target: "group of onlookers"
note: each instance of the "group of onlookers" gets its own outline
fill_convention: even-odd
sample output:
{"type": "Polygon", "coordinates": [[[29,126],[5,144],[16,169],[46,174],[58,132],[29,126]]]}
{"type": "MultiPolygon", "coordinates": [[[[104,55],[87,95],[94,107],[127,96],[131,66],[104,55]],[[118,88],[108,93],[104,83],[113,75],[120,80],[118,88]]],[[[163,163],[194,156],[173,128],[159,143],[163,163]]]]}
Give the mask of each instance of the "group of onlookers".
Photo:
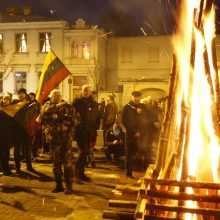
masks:
{"type": "Polygon", "coordinates": [[[27,170],[34,171],[31,162],[31,157],[32,151],[31,147],[32,143],[32,138],[34,137],[28,135],[26,129],[29,129],[30,134],[31,133],[33,126],[29,125],[25,130],[25,123],[28,124],[27,120],[28,120],[26,113],[27,109],[31,106],[32,112],[34,109],[35,115],[39,114],[40,109],[39,105],[35,99],[35,94],[33,93],[28,94],[24,88],[18,89],[17,99],[12,99],[12,94],[8,93],[4,95],[0,102],[0,107],[8,107],[12,105],[17,104],[16,108],[19,108],[19,104],[22,110],[14,113],[12,112],[17,110],[14,108],[8,109],[9,115],[13,113],[13,118],[4,113],[4,111],[0,111],[0,119],[1,123],[0,130],[1,141],[0,154],[1,163],[4,175],[11,175],[11,172],[9,168],[9,154],[11,145],[15,146],[14,147],[14,157],[16,170],[17,174],[21,172],[21,160],[25,161],[27,166],[27,170]]]}
{"type": "Polygon", "coordinates": [[[8,164],[10,146],[14,144],[14,153],[16,172],[21,173],[20,166],[21,159],[24,159],[27,165],[27,170],[34,171],[31,163],[33,158],[38,157],[37,153],[40,145],[48,145],[53,163],[53,169],[55,186],[51,191],[55,193],[64,191],[62,176],[64,172],[66,194],[72,194],[72,178],[75,177],[78,184],[91,181],[90,177],[86,175],[85,171],[87,163],[90,162],[92,167],[96,167],[94,153],[94,146],[96,145],[97,131],[100,127],[103,131],[104,146],[103,147],[107,159],[107,163],[114,163],[119,164],[122,156],[125,156],[125,163],[126,175],[132,178],[133,164],[135,158],[140,158],[145,168],[150,163],[148,153],[153,143],[158,138],[163,116],[163,109],[158,107],[152,99],[146,98],[141,104],[141,93],[137,91],[132,92],[131,101],[122,108],[121,116],[119,117],[118,108],[115,102],[115,95],[112,94],[107,97],[106,101],[102,98],[100,103],[98,103],[90,85],[82,85],[81,95],[76,96],[72,103],[68,103],[62,99],[60,90],[52,90],[47,101],[41,107],[36,100],[34,93],[27,94],[26,90],[22,88],[18,92],[18,99],[12,101],[12,95],[8,93],[0,101],[0,106],[9,106],[15,103],[25,102],[23,109],[26,107],[26,111],[17,111],[20,113],[11,118],[1,110],[0,117],[9,117],[4,121],[11,125],[7,127],[13,132],[9,132],[12,138],[8,137],[8,143],[1,143],[0,153],[3,171],[6,176],[11,174],[8,164]],[[36,120],[40,127],[31,137],[25,130],[20,120],[27,111],[33,104],[38,115],[36,120]],[[72,141],[75,140],[79,150],[79,154],[73,167],[72,141]],[[43,132],[44,141],[41,141],[42,137],[43,132]]]}

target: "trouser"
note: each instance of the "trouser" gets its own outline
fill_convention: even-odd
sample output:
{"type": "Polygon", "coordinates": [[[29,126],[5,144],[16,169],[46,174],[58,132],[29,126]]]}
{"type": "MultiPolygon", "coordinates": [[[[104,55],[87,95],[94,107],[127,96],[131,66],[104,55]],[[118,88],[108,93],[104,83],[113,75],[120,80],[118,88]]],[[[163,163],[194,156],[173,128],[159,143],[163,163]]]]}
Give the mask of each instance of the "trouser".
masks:
{"type": "Polygon", "coordinates": [[[38,150],[42,145],[43,144],[42,141],[43,143],[42,138],[42,130],[39,130],[33,138],[32,141],[32,147],[33,145],[32,150],[32,155],[35,157],[39,156],[38,155],[38,150]]]}
{"type": "Polygon", "coordinates": [[[9,146],[5,147],[1,146],[0,151],[0,156],[1,164],[3,171],[7,171],[11,170],[9,168],[9,162],[10,152],[10,148],[9,146]]]}
{"type": "Polygon", "coordinates": [[[138,141],[136,139],[132,138],[131,139],[128,135],[128,137],[126,137],[126,141],[125,154],[125,164],[126,174],[127,176],[131,176],[132,175],[133,165],[134,159],[137,154],[138,150],[138,141]]]}
{"type": "Polygon", "coordinates": [[[119,145],[115,145],[105,146],[104,149],[107,160],[110,161],[112,160],[111,154],[115,155],[113,156],[115,160],[118,160],[123,154],[124,156],[124,149],[123,145],[117,144],[119,145]]]}
{"type": "Polygon", "coordinates": [[[90,141],[90,142],[89,146],[90,145],[89,149],[88,162],[95,162],[95,158],[94,149],[96,142],[96,138],[94,141],[90,141]]]}
{"type": "Polygon", "coordinates": [[[89,131],[81,128],[80,131],[80,133],[77,138],[77,143],[79,150],[79,155],[76,161],[75,166],[75,171],[76,175],[79,175],[84,174],[85,170],[85,166],[87,161],[87,158],[89,154],[90,149],[89,136],[89,131]]]}
{"type": "Polygon", "coordinates": [[[62,169],[62,164],[64,168],[64,177],[66,181],[66,182],[70,182],[72,180],[73,174],[73,157],[72,150],[71,141],[67,141],[67,142],[58,143],[54,142],[49,143],[51,151],[52,151],[54,157],[53,164],[53,172],[55,180],[56,183],[62,181],[63,172],[62,169]]]}
{"type": "Polygon", "coordinates": [[[95,148],[90,146],[89,151],[89,156],[88,154],[89,160],[90,162],[95,161],[94,149],[95,148]]]}
{"type": "Polygon", "coordinates": [[[31,140],[27,137],[23,137],[22,139],[18,138],[16,138],[14,145],[14,156],[16,169],[20,169],[21,153],[21,149],[24,154],[25,155],[23,155],[26,161],[27,168],[32,166],[31,163],[31,140]]]}

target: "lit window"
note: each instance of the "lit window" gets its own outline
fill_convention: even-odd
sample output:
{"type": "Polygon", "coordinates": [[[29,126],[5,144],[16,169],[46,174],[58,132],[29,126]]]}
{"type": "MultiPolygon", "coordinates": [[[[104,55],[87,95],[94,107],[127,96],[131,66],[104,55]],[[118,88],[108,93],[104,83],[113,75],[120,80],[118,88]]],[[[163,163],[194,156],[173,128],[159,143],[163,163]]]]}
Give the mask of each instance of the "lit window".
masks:
{"type": "Polygon", "coordinates": [[[78,58],[78,46],[77,42],[72,42],[71,47],[71,57],[74,58],[78,58]]]}
{"type": "Polygon", "coordinates": [[[4,53],[3,52],[3,34],[0,34],[0,54],[4,53]]]}
{"type": "Polygon", "coordinates": [[[15,86],[16,92],[21,88],[26,88],[26,72],[15,72],[15,86]]]}
{"type": "Polygon", "coordinates": [[[44,53],[48,52],[51,48],[51,33],[40,33],[40,52],[44,53]]]}
{"type": "Polygon", "coordinates": [[[27,51],[27,34],[25,33],[20,33],[16,34],[16,52],[19,53],[26,53],[27,51]]]}
{"type": "Polygon", "coordinates": [[[90,44],[87,42],[83,42],[83,58],[85,59],[89,59],[90,57],[90,44]]]}
{"type": "Polygon", "coordinates": [[[0,93],[4,92],[3,91],[3,72],[0,72],[0,93]]]}

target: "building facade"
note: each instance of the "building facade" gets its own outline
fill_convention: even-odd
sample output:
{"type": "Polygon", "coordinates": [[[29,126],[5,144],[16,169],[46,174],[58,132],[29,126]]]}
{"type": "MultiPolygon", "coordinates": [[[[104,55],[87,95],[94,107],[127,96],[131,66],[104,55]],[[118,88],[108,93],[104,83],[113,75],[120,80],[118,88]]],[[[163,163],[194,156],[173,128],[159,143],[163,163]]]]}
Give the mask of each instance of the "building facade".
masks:
{"type": "MultiPolygon", "coordinates": [[[[65,99],[71,101],[79,91],[82,85],[86,83],[92,84],[99,94],[99,97],[105,97],[110,93],[117,93],[117,101],[120,107],[129,101],[131,92],[135,90],[142,91],[143,96],[151,96],[156,98],[168,95],[168,88],[172,62],[173,51],[170,36],[155,36],[125,37],[109,37],[104,30],[97,27],[87,25],[83,19],[77,19],[76,23],[71,25],[64,21],[57,21],[45,20],[33,18],[29,20],[24,16],[17,20],[9,21],[1,19],[0,26],[0,96],[7,92],[16,93],[20,87],[25,87],[28,92],[36,92],[39,77],[42,70],[45,58],[48,51],[52,49],[69,70],[71,74],[59,85],[65,99]]],[[[220,71],[220,36],[217,36],[216,42],[218,65],[220,71]]]]}
{"type": "Polygon", "coordinates": [[[76,92],[80,89],[81,85],[86,83],[98,85],[104,91],[106,73],[102,74],[106,69],[106,39],[104,30],[96,28],[95,26],[88,26],[83,19],[78,19],[74,25],[70,25],[64,21],[30,21],[26,20],[20,21],[0,22],[0,95],[10,91],[12,94],[16,94],[19,88],[23,87],[27,89],[28,92],[36,92],[39,78],[42,70],[47,53],[51,48],[59,59],[64,63],[71,73],[69,77],[62,82],[59,86],[63,93],[64,99],[71,100],[76,92]]]}
{"type": "Polygon", "coordinates": [[[143,96],[147,96],[149,95],[156,98],[159,97],[167,96],[168,84],[172,60],[172,47],[170,39],[168,36],[162,36],[148,37],[145,36],[141,37],[134,37],[112,38],[109,39],[108,47],[107,78],[109,88],[114,88],[112,89],[117,90],[116,85],[119,91],[123,91],[122,96],[123,104],[129,101],[130,97],[130,91],[138,90],[142,92],[143,96]]]}

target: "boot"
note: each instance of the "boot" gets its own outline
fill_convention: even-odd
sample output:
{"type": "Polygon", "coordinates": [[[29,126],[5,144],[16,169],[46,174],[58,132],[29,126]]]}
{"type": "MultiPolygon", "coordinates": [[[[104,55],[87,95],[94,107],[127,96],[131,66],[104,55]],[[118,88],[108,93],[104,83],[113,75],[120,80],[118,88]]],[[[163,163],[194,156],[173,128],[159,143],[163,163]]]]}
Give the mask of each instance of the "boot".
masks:
{"type": "Polygon", "coordinates": [[[26,169],[28,170],[26,171],[35,172],[35,170],[32,166],[31,164],[28,164],[26,169]]]}
{"type": "Polygon", "coordinates": [[[95,161],[91,161],[91,164],[92,168],[96,168],[96,164],[95,161]]]}
{"type": "Polygon", "coordinates": [[[17,165],[16,163],[16,172],[17,174],[21,174],[21,172],[20,165],[17,165]]]}
{"type": "Polygon", "coordinates": [[[66,179],[66,187],[65,194],[72,194],[73,193],[72,184],[72,179],[66,179]]]}
{"type": "Polygon", "coordinates": [[[11,170],[9,169],[4,169],[3,171],[3,175],[7,176],[11,176],[12,174],[11,170]]]}
{"type": "Polygon", "coordinates": [[[79,171],[80,170],[76,169],[74,171],[74,176],[77,184],[83,185],[84,184],[83,181],[80,180],[79,175],[79,171]]]}
{"type": "Polygon", "coordinates": [[[60,179],[56,180],[56,184],[54,188],[52,189],[52,193],[54,193],[63,192],[64,190],[62,183],[62,181],[63,180],[60,179]]]}
{"type": "Polygon", "coordinates": [[[84,174],[86,173],[82,173],[79,175],[79,179],[86,182],[92,182],[91,178],[86,175],[84,174]]]}

